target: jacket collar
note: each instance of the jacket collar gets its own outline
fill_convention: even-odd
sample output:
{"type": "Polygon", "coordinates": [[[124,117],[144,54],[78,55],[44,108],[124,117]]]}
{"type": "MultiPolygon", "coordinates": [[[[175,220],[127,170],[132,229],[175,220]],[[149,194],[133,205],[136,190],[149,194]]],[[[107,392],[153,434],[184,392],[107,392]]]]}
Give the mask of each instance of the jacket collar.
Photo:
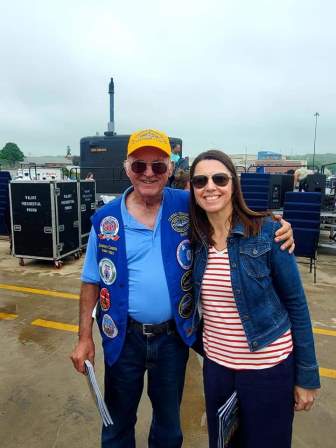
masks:
{"type": "Polygon", "coordinates": [[[231,234],[235,234],[239,235],[244,236],[244,227],[242,223],[240,222],[238,222],[233,228],[231,231],[231,234]]]}

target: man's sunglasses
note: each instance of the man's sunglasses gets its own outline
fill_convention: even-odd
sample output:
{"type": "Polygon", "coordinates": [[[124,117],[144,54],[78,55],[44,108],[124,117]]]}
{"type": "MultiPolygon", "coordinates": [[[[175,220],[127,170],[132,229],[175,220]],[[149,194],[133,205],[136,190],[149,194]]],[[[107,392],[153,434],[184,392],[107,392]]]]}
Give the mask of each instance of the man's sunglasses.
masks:
{"type": "Polygon", "coordinates": [[[198,175],[194,176],[191,180],[191,184],[192,184],[194,188],[199,189],[204,188],[207,184],[210,176],[211,178],[213,182],[216,186],[223,187],[227,185],[232,177],[225,173],[216,173],[211,176],[202,175],[198,175]]]}
{"type": "Polygon", "coordinates": [[[156,175],[160,175],[166,173],[168,169],[168,167],[166,163],[165,162],[157,161],[149,163],[144,162],[146,161],[136,160],[131,163],[131,168],[133,172],[137,174],[141,174],[145,172],[147,168],[147,165],[150,165],[153,173],[156,175]]]}

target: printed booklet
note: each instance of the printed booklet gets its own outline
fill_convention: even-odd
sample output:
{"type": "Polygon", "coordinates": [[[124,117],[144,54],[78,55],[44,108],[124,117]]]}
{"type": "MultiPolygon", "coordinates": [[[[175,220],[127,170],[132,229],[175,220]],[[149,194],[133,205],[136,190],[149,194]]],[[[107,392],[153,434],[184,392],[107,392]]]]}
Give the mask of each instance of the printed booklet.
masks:
{"type": "Polygon", "coordinates": [[[85,366],[87,374],[88,383],[93,397],[96,404],[104,425],[106,427],[113,424],[111,417],[108,410],[101,393],[97,382],[93,366],[89,360],[85,360],[85,366]]]}
{"type": "Polygon", "coordinates": [[[218,444],[218,448],[226,448],[238,427],[239,421],[239,408],[238,403],[237,392],[235,391],[224,404],[219,408],[217,413],[219,425],[218,444]]]}

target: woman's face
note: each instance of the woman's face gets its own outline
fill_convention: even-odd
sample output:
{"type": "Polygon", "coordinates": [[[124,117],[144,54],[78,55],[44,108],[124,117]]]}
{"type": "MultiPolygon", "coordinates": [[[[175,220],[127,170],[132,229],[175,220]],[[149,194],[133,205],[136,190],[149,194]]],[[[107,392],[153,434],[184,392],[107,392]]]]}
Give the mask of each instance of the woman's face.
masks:
{"type": "Polygon", "coordinates": [[[231,213],[232,209],[232,176],[230,171],[220,162],[216,160],[202,160],[196,165],[193,177],[198,176],[207,176],[208,180],[206,184],[203,188],[196,188],[194,185],[192,186],[197,204],[209,214],[226,211],[227,213],[231,213]],[[214,174],[225,174],[229,177],[227,185],[223,186],[216,185],[212,177],[214,174]]]}

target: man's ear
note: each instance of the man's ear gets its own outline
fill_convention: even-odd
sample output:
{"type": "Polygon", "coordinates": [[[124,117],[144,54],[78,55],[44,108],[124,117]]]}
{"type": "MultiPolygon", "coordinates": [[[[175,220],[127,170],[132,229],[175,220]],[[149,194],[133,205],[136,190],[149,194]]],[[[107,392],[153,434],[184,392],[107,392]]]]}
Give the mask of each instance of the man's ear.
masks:
{"type": "Polygon", "coordinates": [[[127,176],[129,177],[129,169],[128,160],[124,160],[123,165],[123,167],[127,176]]]}
{"type": "Polygon", "coordinates": [[[173,173],[174,169],[173,163],[169,160],[168,167],[168,173],[169,177],[171,177],[173,173]]]}

